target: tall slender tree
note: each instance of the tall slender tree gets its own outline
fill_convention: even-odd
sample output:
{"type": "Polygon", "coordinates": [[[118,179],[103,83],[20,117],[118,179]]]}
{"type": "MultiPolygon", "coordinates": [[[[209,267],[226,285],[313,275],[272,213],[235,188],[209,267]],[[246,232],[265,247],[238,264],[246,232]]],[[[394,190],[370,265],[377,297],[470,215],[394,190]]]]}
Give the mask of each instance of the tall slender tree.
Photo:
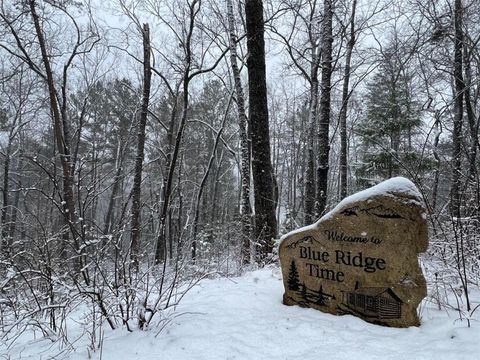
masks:
{"type": "Polygon", "coordinates": [[[245,101],[239,67],[237,61],[237,50],[236,48],[237,38],[234,25],[234,17],[232,0],[227,0],[227,9],[229,34],[230,62],[234,80],[238,118],[240,134],[240,139],[241,155],[240,159],[241,167],[241,202],[240,206],[243,242],[242,247],[242,259],[244,263],[249,262],[250,256],[250,248],[252,232],[252,218],[250,200],[250,183],[251,179],[250,168],[250,150],[248,133],[247,128],[248,119],[246,114],[245,105],[245,101]]]}
{"type": "Polygon", "coordinates": [[[454,5],[454,73],[454,115],[452,139],[452,147],[453,173],[450,193],[451,199],[450,213],[455,217],[460,218],[460,184],[462,172],[462,138],[463,116],[463,108],[465,84],[463,77],[463,54],[464,38],[462,26],[463,26],[463,8],[461,0],[455,0],[454,5]]]}
{"type": "Polygon", "coordinates": [[[324,213],[327,199],[327,192],[329,165],[330,142],[329,137],[331,106],[331,88],[332,66],[333,30],[333,0],[324,0],[324,14],[322,26],[322,44],[323,48],[322,53],[321,90],[319,115],[320,119],[318,136],[319,146],[319,150],[317,170],[316,216],[319,217],[324,213]]]}
{"type": "Polygon", "coordinates": [[[351,61],[353,49],[356,41],[355,32],[355,19],[357,0],[353,0],[350,21],[349,25],[350,25],[349,37],[347,45],[344,74],[344,78],[342,90],[342,103],[339,122],[340,122],[340,196],[343,200],[347,195],[347,180],[348,176],[347,153],[347,115],[348,103],[350,98],[349,85],[351,69],[351,61]]]}
{"type": "Polygon", "coordinates": [[[260,254],[262,258],[273,250],[273,241],[277,233],[277,224],[275,212],[274,185],[274,175],[271,160],[268,108],[267,97],[264,30],[263,5],[262,0],[246,0],[245,5],[248,57],[247,61],[248,71],[249,97],[249,126],[252,143],[252,171],[254,186],[255,220],[255,237],[261,245],[260,254]]]}
{"type": "Polygon", "coordinates": [[[143,167],[143,163],[145,155],[145,132],[147,120],[150,96],[152,71],[151,68],[151,59],[150,30],[148,24],[144,24],[141,30],[143,45],[143,86],[142,103],[140,111],[138,114],[138,121],[137,144],[135,163],[133,188],[132,189],[132,199],[131,238],[131,248],[130,259],[135,269],[138,270],[139,262],[138,258],[140,245],[141,209],[141,188],[143,167]]]}

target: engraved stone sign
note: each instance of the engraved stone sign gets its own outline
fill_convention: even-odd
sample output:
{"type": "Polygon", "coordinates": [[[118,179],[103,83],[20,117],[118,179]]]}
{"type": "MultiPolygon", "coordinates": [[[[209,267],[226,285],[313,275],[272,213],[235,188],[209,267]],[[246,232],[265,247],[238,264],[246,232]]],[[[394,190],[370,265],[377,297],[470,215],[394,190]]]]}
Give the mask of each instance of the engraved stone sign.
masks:
{"type": "Polygon", "coordinates": [[[317,223],[294,231],[282,237],[279,252],[285,290],[283,301],[285,305],[297,305],[313,308],[333,314],[352,314],[372,323],[396,327],[418,326],[417,306],[426,295],[426,283],[418,262],[418,253],[426,251],[428,243],[426,217],[422,197],[413,183],[405,178],[396,177],[342,200],[332,211],[321,218],[317,223]]]}

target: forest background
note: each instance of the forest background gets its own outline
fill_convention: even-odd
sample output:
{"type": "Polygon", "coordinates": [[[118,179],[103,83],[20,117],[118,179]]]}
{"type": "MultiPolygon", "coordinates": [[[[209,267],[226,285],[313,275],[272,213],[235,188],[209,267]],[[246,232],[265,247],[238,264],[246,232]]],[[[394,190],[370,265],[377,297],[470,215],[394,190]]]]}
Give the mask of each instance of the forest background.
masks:
{"type": "Polygon", "coordinates": [[[0,323],[2,341],[11,343],[24,331],[35,331],[53,339],[68,339],[66,317],[81,304],[91,310],[85,321],[95,350],[101,326],[132,329],[161,328],[169,321],[164,310],[175,307],[189,289],[201,279],[214,274],[229,275],[276,261],[275,240],[283,233],[315,221],[345,196],[394,176],[405,176],[415,183],[424,197],[430,226],[429,271],[429,294],[440,306],[452,307],[468,320],[476,309],[469,300],[469,288],[480,286],[479,220],[480,203],[479,152],[480,98],[480,3],[475,0],[266,0],[186,0],[116,0],[100,2],[84,0],[0,0],[0,188],[1,192],[0,323]],[[256,83],[266,61],[267,79],[256,83]],[[455,294],[457,304],[447,303],[448,294],[455,294]]]}

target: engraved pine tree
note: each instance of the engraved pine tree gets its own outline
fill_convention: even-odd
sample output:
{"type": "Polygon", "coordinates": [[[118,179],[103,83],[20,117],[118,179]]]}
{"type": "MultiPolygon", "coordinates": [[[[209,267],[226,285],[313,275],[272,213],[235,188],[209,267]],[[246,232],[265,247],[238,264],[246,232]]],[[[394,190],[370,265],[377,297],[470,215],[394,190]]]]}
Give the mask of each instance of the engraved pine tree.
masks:
{"type": "Polygon", "coordinates": [[[323,291],[323,286],[321,285],[319,290],[318,293],[318,297],[316,303],[318,305],[325,305],[325,293],[323,291]]]}
{"type": "MultiPolygon", "coordinates": [[[[302,299],[308,302],[307,295],[307,288],[305,284],[304,283],[300,285],[300,295],[302,299]]],[[[303,304],[306,305],[306,303],[303,304]]]]}
{"type": "Polygon", "coordinates": [[[292,260],[291,265],[289,270],[288,281],[288,286],[289,290],[297,291],[299,288],[299,276],[297,268],[294,260],[292,260]]]}

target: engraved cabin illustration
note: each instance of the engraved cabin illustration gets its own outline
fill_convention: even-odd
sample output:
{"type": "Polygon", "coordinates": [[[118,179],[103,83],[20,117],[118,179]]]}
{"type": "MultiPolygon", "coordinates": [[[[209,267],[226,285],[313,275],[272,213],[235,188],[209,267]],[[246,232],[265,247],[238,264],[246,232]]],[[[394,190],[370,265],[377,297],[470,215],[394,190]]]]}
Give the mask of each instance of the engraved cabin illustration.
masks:
{"type": "Polygon", "coordinates": [[[393,178],[345,199],[315,224],[296,230],[282,237],[279,252],[285,289],[283,304],[314,308],[322,311],[338,315],[351,314],[373,323],[388,326],[400,327],[417,326],[419,322],[416,309],[421,300],[426,296],[426,284],[418,262],[418,254],[426,250],[428,243],[425,210],[421,196],[413,183],[404,178],[393,178]]]}
{"type": "Polygon", "coordinates": [[[358,314],[362,316],[374,319],[397,319],[401,318],[403,301],[399,298],[391,288],[373,287],[366,287],[357,289],[351,292],[343,292],[343,299],[342,303],[339,307],[340,309],[344,308],[346,312],[349,312],[353,314],[358,314]]]}

